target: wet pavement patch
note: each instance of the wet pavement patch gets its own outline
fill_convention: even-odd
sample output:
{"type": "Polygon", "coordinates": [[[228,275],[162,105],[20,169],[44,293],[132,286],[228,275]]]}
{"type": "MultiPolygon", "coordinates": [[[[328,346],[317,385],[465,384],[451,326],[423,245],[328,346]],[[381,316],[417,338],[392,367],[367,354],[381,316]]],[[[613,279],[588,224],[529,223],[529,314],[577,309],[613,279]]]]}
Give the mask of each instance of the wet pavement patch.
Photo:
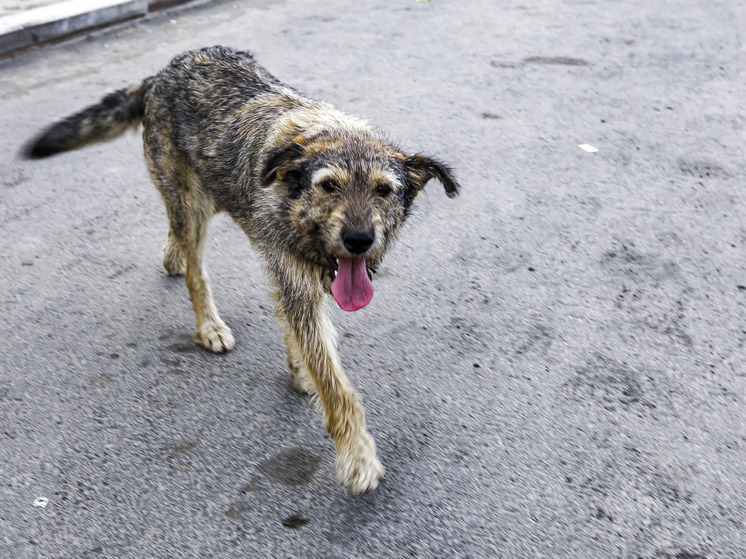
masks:
{"type": "Polygon", "coordinates": [[[177,343],[169,345],[167,349],[175,353],[196,353],[201,351],[200,347],[194,343],[188,341],[183,343],[177,343]]]}
{"type": "Polygon", "coordinates": [[[594,401],[605,405],[620,404],[625,408],[632,405],[640,405],[650,408],[657,407],[647,396],[646,391],[653,388],[645,385],[650,381],[645,376],[630,368],[625,364],[617,363],[610,359],[602,356],[597,356],[585,365],[576,370],[576,375],[570,382],[570,387],[573,392],[581,392],[588,396],[594,401]]]}
{"type": "Polygon", "coordinates": [[[531,56],[523,59],[519,62],[512,62],[492,61],[491,66],[498,68],[522,68],[528,65],[570,66],[581,67],[588,67],[592,65],[589,62],[583,59],[559,56],[554,57],[540,56],[531,56]]]}
{"type": "Polygon", "coordinates": [[[282,520],[282,524],[284,527],[296,529],[309,523],[310,520],[298,514],[294,514],[282,520]]]}
{"type": "Polygon", "coordinates": [[[198,446],[198,443],[193,441],[185,441],[185,442],[174,444],[163,449],[163,460],[172,470],[182,470],[190,468],[193,455],[198,446]]]}
{"type": "Polygon", "coordinates": [[[296,486],[310,483],[320,463],[320,456],[314,454],[299,447],[295,447],[284,451],[265,461],[259,464],[258,470],[272,481],[291,486],[296,486]]]}
{"type": "Polygon", "coordinates": [[[223,513],[227,517],[231,519],[236,520],[240,518],[243,514],[249,510],[249,504],[245,502],[241,501],[237,501],[229,504],[223,513]]]}

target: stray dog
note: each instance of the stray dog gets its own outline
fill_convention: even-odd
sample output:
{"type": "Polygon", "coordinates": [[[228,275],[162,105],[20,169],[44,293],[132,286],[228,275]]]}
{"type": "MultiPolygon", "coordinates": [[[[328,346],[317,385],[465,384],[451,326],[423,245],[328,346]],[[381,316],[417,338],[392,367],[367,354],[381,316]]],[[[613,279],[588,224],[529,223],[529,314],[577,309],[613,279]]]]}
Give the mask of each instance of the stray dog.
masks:
{"type": "Polygon", "coordinates": [[[353,312],[367,305],[373,296],[372,277],[409,213],[415,197],[432,177],[441,182],[448,197],[455,197],[460,189],[449,166],[422,155],[405,155],[367,121],[344,114],[327,104],[308,99],[270,74],[249,53],[218,46],[180,54],[162,71],[138,84],[109,94],[98,103],[51,126],[25,148],[27,158],[40,158],[116,137],[142,123],[145,155],[150,175],[163,197],[170,224],[162,264],[170,275],[184,274],[196,319],[195,342],[216,353],[231,350],[235,338],[216,310],[203,260],[208,219],[224,210],[234,219],[262,255],[273,287],[277,317],[282,326],[294,389],[317,396],[323,410],[323,424],[337,446],[336,469],[339,482],[355,495],[374,489],[384,471],[365,423],[363,407],[344,374],[336,348],[337,336],[329,317],[325,296],[329,291],[342,309],[353,312]]]}

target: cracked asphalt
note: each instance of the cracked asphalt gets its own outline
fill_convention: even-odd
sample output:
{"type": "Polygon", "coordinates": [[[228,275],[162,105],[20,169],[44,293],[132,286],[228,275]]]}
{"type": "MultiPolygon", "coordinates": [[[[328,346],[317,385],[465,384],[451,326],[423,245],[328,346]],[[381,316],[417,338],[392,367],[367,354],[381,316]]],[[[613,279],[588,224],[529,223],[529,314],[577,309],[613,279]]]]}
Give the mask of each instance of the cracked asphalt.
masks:
{"type": "Polygon", "coordinates": [[[745,140],[746,7],[735,0],[457,2],[264,0],[208,3],[172,10],[0,62],[0,271],[0,556],[13,558],[274,557],[314,558],[391,557],[706,559],[746,557],[746,377],[745,140]],[[376,492],[350,498],[334,479],[333,447],[312,404],[292,391],[262,264],[236,226],[223,216],[212,222],[206,258],[218,307],[237,338],[235,351],[214,356],[191,344],[193,318],[183,281],[165,276],[160,251],[168,231],[164,209],[146,173],[139,134],[35,163],[16,157],[23,143],[44,126],[162,68],[177,52],[214,44],[250,49],[269,70],[306,93],[376,122],[407,150],[436,154],[455,168],[464,192],[450,201],[435,181],[417,201],[419,207],[380,271],[372,304],[356,314],[335,312],[344,368],[364,398],[368,422],[387,472],[376,492]]]}

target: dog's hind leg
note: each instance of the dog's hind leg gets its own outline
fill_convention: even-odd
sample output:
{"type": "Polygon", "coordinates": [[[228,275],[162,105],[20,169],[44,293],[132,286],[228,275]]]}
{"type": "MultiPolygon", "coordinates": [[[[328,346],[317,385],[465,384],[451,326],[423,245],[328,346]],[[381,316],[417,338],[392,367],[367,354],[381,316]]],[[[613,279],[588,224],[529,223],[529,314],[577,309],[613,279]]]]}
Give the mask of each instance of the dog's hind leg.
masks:
{"type": "Polygon", "coordinates": [[[195,342],[214,352],[226,352],[236,345],[231,331],[220,317],[215,306],[209,279],[203,263],[203,258],[208,222],[216,210],[213,200],[203,188],[192,168],[175,153],[174,148],[166,149],[156,144],[164,141],[162,137],[150,137],[145,131],[146,158],[152,178],[162,195],[170,222],[169,236],[164,251],[164,266],[169,273],[174,274],[183,271],[196,319],[197,326],[193,338],[195,342]]]}
{"type": "Polygon", "coordinates": [[[234,338],[230,330],[220,317],[214,303],[209,278],[203,264],[203,255],[206,239],[207,225],[210,215],[204,212],[206,204],[199,203],[197,208],[192,207],[190,212],[189,223],[184,229],[176,230],[172,222],[172,231],[177,240],[185,262],[185,280],[190,296],[197,323],[197,327],[193,337],[195,342],[214,352],[225,352],[233,348],[235,344],[234,338]]]}
{"type": "MultiPolygon", "coordinates": [[[[277,315],[283,325],[288,351],[289,362],[296,386],[307,392],[311,385],[323,410],[324,426],[335,442],[337,451],[336,464],[337,476],[341,484],[354,494],[364,493],[377,487],[379,477],[385,472],[377,457],[375,443],[367,430],[363,408],[357,395],[344,374],[336,348],[337,340],[336,333],[328,315],[324,293],[317,281],[304,281],[293,286],[293,279],[300,279],[302,275],[286,269],[287,274],[274,270],[278,288],[277,299],[277,315]],[[300,369],[300,375],[307,371],[307,377],[298,377],[292,369],[300,363],[306,367],[300,369]]],[[[315,279],[318,274],[311,274],[315,279]]]]}

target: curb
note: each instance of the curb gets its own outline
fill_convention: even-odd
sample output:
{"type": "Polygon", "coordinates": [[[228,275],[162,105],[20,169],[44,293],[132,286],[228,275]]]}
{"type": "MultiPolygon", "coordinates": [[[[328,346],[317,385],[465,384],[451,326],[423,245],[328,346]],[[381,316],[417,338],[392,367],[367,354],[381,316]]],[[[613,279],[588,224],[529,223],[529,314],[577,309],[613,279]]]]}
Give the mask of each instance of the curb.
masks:
{"type": "Polygon", "coordinates": [[[142,0],[67,0],[53,4],[30,9],[17,13],[0,17],[0,59],[5,57],[47,43],[59,40],[86,30],[94,29],[142,17],[151,11],[173,6],[184,1],[142,0]]]}

